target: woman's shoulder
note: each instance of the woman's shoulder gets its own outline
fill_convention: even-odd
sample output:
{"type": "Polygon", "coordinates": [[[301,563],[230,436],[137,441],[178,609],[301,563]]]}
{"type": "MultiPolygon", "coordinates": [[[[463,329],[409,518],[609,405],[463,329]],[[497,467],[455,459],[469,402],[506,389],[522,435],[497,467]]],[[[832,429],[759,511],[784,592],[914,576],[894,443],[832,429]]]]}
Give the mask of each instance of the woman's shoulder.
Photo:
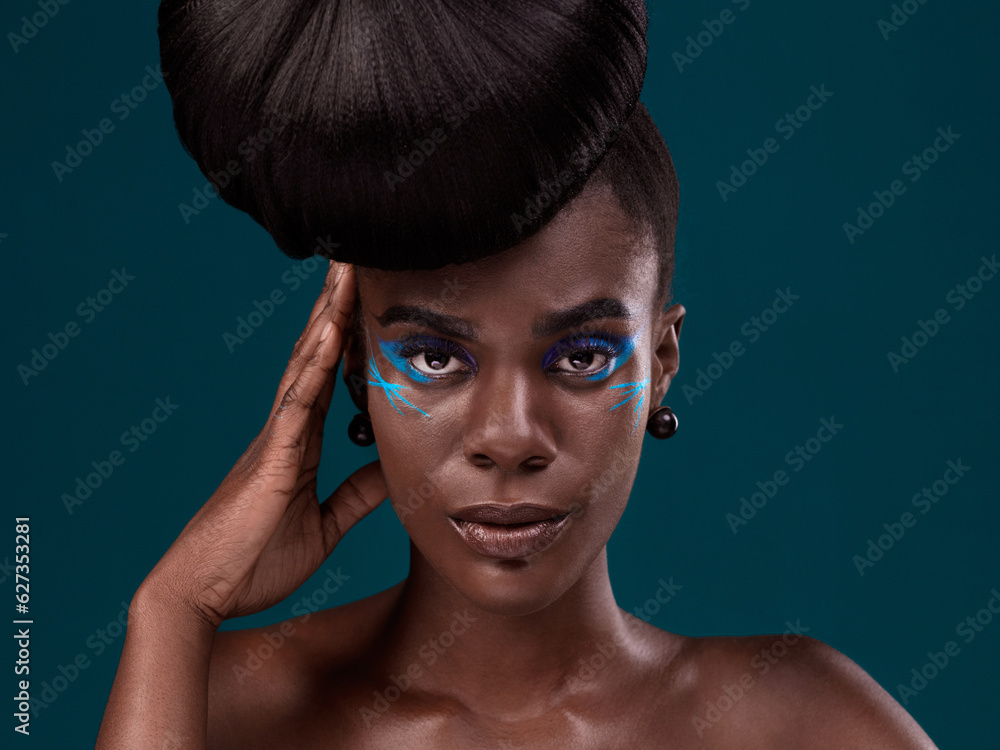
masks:
{"type": "Polygon", "coordinates": [[[313,717],[306,722],[314,725],[316,705],[324,688],[333,687],[337,674],[350,672],[354,663],[370,651],[373,639],[381,629],[380,625],[389,615],[401,589],[402,583],[368,597],[339,606],[305,614],[267,626],[217,632],[213,646],[209,678],[209,747],[252,747],[251,738],[265,747],[264,737],[278,727],[294,726],[300,718],[313,717]]]}
{"type": "Polygon", "coordinates": [[[377,624],[387,618],[398,596],[402,582],[373,595],[335,607],[313,611],[267,626],[217,632],[213,648],[213,664],[225,665],[237,684],[243,684],[260,672],[276,669],[300,668],[299,660],[328,665],[350,661],[364,650],[377,631],[377,624]]]}
{"type": "Polygon", "coordinates": [[[849,657],[824,642],[805,634],[808,629],[797,622],[788,622],[783,632],[769,635],[692,637],[679,636],[679,645],[664,666],[665,687],[663,709],[684,714],[695,737],[706,746],[826,748],[885,748],[891,750],[932,750],[936,748],[912,717],[869,675],[849,657]]]}
{"type": "MultiPolygon", "coordinates": [[[[678,747],[809,748],[885,748],[889,750],[934,750],[934,746],[913,719],[863,669],[843,653],[810,636],[799,622],[788,622],[784,632],[770,635],[692,637],[672,634],[636,620],[631,627],[632,638],[597,645],[593,660],[581,667],[580,684],[623,656],[622,671],[629,681],[637,679],[650,690],[638,713],[647,713],[649,736],[669,736],[678,747]]],[[[332,687],[331,682],[351,686],[357,665],[373,647],[372,640],[392,611],[402,583],[378,594],[338,607],[307,614],[266,627],[217,633],[212,657],[209,690],[209,747],[269,747],[296,739],[288,733],[325,724],[327,734],[348,719],[331,715],[331,691],[340,690],[336,698],[351,698],[350,687],[332,687]]]]}

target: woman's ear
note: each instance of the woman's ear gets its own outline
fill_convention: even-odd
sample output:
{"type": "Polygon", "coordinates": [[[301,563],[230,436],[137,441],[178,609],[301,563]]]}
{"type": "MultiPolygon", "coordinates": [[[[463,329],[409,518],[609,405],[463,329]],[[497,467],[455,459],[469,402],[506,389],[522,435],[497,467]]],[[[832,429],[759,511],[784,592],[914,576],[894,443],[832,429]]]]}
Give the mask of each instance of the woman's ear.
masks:
{"type": "Polygon", "coordinates": [[[682,304],[674,304],[661,313],[652,343],[652,351],[651,396],[650,409],[656,409],[665,397],[670,384],[679,369],[679,335],[686,311],[682,304]]]}
{"type": "Polygon", "coordinates": [[[352,400],[359,411],[367,415],[368,409],[366,366],[366,351],[360,305],[356,305],[345,329],[345,338],[342,359],[343,369],[342,376],[352,400]]]}

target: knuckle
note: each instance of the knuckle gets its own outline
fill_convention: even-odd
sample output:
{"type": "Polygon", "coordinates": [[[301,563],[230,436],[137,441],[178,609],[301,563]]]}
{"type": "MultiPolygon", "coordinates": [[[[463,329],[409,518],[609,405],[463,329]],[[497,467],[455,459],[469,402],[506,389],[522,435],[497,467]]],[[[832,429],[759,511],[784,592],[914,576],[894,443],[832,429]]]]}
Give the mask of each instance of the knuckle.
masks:
{"type": "Polygon", "coordinates": [[[255,477],[267,478],[273,474],[281,473],[291,469],[297,469],[300,464],[304,446],[301,436],[297,434],[285,436],[278,434],[269,439],[254,473],[255,477]]]}
{"type": "Polygon", "coordinates": [[[363,514],[366,504],[364,493],[355,478],[349,478],[343,488],[343,492],[339,499],[342,504],[348,509],[353,517],[359,517],[363,514]]]}
{"type": "Polygon", "coordinates": [[[280,420],[284,415],[283,411],[301,402],[301,386],[299,380],[295,380],[290,384],[281,400],[274,416],[280,420]]]}

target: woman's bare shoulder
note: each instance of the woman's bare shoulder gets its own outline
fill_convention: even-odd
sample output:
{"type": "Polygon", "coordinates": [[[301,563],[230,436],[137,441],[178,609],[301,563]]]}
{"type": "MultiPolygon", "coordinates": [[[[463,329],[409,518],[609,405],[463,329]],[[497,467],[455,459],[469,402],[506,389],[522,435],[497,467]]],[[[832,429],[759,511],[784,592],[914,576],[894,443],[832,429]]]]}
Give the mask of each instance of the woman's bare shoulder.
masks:
{"type": "Polygon", "coordinates": [[[670,667],[671,682],[665,693],[676,709],[679,701],[695,736],[707,747],[718,746],[765,747],[830,748],[884,748],[890,750],[934,750],[935,746],[917,723],[878,683],[850,658],[823,642],[804,634],[807,629],[797,621],[778,634],[741,637],[686,637],[670,667]]]}
{"type": "Polygon", "coordinates": [[[389,614],[401,588],[401,583],[376,594],[344,605],[306,614],[268,626],[238,630],[220,631],[215,636],[209,676],[209,748],[252,747],[254,741],[265,747],[264,738],[279,729],[288,741],[287,727],[296,724],[297,718],[312,716],[321,686],[335,687],[338,673],[348,669],[367,652],[389,614]]]}

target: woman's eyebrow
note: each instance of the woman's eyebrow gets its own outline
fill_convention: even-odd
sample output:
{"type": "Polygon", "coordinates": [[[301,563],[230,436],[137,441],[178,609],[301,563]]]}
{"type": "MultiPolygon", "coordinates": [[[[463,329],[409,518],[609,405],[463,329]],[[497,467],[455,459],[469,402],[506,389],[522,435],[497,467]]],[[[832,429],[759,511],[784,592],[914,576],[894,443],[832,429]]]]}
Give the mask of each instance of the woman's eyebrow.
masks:
{"type": "Polygon", "coordinates": [[[614,298],[596,298],[572,307],[550,313],[533,323],[532,332],[536,338],[544,338],[555,334],[567,329],[578,328],[590,320],[608,318],[629,319],[633,317],[628,308],[621,300],[614,298]]]}
{"type": "MultiPolygon", "coordinates": [[[[532,333],[535,338],[545,338],[567,329],[578,328],[589,321],[604,318],[629,319],[634,317],[622,301],[614,298],[597,298],[577,305],[550,313],[532,323],[532,333]]],[[[462,318],[413,305],[393,305],[374,318],[384,328],[401,322],[426,326],[443,335],[477,342],[477,328],[462,318]]]]}
{"type": "Polygon", "coordinates": [[[425,326],[434,330],[443,335],[477,342],[476,329],[462,318],[438,312],[425,308],[413,305],[393,305],[388,308],[380,315],[372,315],[383,328],[399,323],[406,323],[425,326]]]}

